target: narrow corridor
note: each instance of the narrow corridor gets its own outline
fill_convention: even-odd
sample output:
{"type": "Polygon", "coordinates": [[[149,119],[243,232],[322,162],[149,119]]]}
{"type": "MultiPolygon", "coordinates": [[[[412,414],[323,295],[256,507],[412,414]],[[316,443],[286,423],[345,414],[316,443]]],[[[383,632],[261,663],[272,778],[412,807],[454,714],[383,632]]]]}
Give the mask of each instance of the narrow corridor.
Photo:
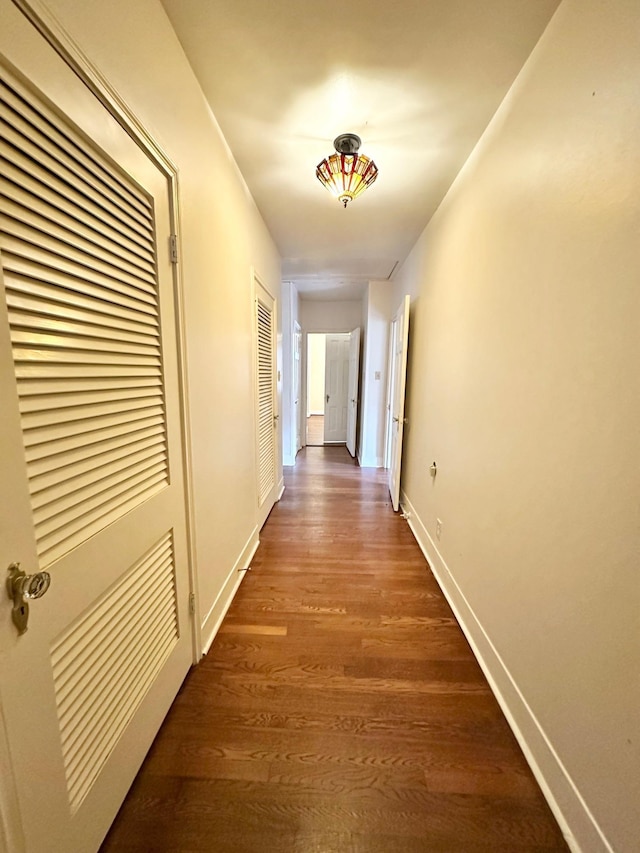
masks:
{"type": "Polygon", "coordinates": [[[286,469],[286,492],[262,530],[260,547],[207,657],[187,678],[102,849],[107,851],[206,851],[232,853],[520,853],[567,850],[561,834],[481,672],[405,521],[391,511],[384,472],[357,468],[344,447],[312,447],[299,454],[296,469],[286,469]]]}

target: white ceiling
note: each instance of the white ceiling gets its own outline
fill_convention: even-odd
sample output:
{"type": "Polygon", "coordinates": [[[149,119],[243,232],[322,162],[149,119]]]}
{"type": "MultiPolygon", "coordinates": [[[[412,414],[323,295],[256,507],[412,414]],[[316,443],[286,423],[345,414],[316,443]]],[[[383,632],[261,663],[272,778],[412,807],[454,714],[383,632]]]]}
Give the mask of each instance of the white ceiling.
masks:
{"type": "Polygon", "coordinates": [[[315,4],[299,0],[162,0],[182,45],[283,259],[283,278],[294,281],[305,298],[357,298],[365,280],[388,278],[396,264],[403,261],[477,142],[560,2],[556,0],[330,0],[315,4]],[[362,139],[361,152],[373,158],[380,170],[376,183],[345,210],[315,179],[315,166],[333,150],[333,138],[344,132],[356,132],[362,139]]]}

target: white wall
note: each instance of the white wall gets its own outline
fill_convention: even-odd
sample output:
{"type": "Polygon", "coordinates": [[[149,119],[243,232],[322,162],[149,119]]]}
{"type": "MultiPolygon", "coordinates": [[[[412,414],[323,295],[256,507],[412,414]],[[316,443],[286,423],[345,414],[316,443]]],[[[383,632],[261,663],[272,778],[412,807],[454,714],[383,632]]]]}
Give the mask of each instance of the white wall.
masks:
{"type": "Polygon", "coordinates": [[[320,415],[324,414],[325,382],[326,338],[324,334],[313,333],[308,335],[307,340],[308,344],[307,353],[307,415],[320,415]]]}
{"type": "Polygon", "coordinates": [[[565,0],[463,171],[396,277],[396,300],[406,291],[413,295],[403,493],[416,530],[582,850],[636,851],[640,837],[640,574],[640,94],[640,6],[636,0],[565,0]],[[434,458],[439,466],[435,483],[427,474],[434,458]],[[441,541],[435,539],[436,516],[443,521],[441,541]]]}
{"type": "Polygon", "coordinates": [[[184,283],[191,412],[197,555],[201,616],[206,641],[225,604],[225,596],[237,576],[233,567],[244,559],[256,542],[257,494],[255,453],[252,348],[251,266],[278,300],[280,296],[280,262],[277,250],[242,179],[159,1],[155,0],[91,0],[49,0],[48,5],[178,167],[182,224],[182,262],[184,283]]]}
{"type": "Polygon", "coordinates": [[[366,331],[364,342],[360,392],[360,437],[359,462],[362,467],[384,467],[384,449],[386,421],[385,417],[387,385],[388,353],[390,320],[393,314],[395,296],[393,287],[388,281],[372,282],[368,286],[366,304],[367,308],[366,331]]]}
{"type": "Polygon", "coordinates": [[[302,298],[300,305],[300,322],[304,333],[321,332],[325,333],[336,332],[349,332],[362,324],[362,300],[328,301],[313,301],[302,298]]]}

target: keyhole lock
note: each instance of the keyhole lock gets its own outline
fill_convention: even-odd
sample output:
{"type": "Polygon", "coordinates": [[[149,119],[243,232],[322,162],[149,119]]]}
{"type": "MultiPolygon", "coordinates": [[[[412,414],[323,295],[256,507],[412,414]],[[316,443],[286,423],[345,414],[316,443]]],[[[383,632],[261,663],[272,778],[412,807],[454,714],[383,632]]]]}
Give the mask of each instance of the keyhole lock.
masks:
{"type": "Polygon", "coordinates": [[[8,567],[7,588],[8,596],[13,600],[12,619],[20,635],[27,631],[29,615],[29,601],[42,597],[47,591],[50,585],[51,577],[49,573],[42,571],[29,576],[21,570],[19,563],[13,563],[8,567]]]}

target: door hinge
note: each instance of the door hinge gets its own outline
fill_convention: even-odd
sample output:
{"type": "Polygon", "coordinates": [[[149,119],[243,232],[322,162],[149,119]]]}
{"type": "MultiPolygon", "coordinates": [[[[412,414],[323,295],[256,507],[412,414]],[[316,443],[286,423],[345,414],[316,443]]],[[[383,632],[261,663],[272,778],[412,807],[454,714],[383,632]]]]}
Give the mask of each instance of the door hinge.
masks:
{"type": "Polygon", "coordinates": [[[172,264],[178,264],[178,248],[177,235],[173,234],[169,238],[170,260],[172,264]]]}
{"type": "Polygon", "coordinates": [[[189,613],[194,616],[196,611],[195,606],[195,594],[190,592],[189,597],[189,613]]]}

